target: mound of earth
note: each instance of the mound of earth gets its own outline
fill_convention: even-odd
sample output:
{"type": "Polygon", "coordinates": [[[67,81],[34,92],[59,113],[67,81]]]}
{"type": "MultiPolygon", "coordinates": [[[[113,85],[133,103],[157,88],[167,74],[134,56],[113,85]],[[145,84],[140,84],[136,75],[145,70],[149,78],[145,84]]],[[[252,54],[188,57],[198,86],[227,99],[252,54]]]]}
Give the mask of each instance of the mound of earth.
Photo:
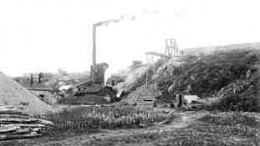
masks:
{"type": "Polygon", "coordinates": [[[0,105],[6,105],[16,107],[22,109],[23,109],[24,112],[30,115],[40,115],[48,113],[53,111],[53,107],[42,101],[36,96],[26,89],[10,78],[4,74],[5,73],[0,72],[0,105]]]}
{"type": "MultiPolygon", "coordinates": [[[[213,106],[217,109],[226,110],[251,111],[255,111],[259,106],[257,102],[258,98],[257,91],[257,85],[259,78],[258,71],[259,71],[258,67],[260,62],[260,52],[258,48],[248,47],[237,47],[237,49],[234,48],[225,50],[220,50],[210,53],[202,53],[198,56],[194,55],[186,54],[177,58],[175,56],[169,60],[162,61],[160,60],[151,66],[130,84],[132,86],[130,94],[138,92],[138,94],[141,86],[148,85],[155,85],[157,90],[162,93],[161,100],[165,100],[169,97],[174,97],[175,94],[180,93],[192,95],[196,95],[203,99],[217,98],[222,100],[213,106]]],[[[125,95],[126,98],[136,98],[137,95],[131,96],[125,95]]],[[[141,92],[145,90],[141,90],[141,92]]]]}

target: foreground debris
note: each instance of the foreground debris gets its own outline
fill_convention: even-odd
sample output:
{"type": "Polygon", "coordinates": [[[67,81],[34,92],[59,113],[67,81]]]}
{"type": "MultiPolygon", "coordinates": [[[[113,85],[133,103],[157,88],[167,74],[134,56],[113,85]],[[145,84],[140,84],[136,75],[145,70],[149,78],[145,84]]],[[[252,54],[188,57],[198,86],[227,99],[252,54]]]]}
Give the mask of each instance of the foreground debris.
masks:
{"type": "Polygon", "coordinates": [[[49,129],[53,126],[53,123],[49,121],[37,118],[34,118],[25,113],[18,109],[11,106],[0,106],[0,140],[4,140],[19,139],[37,137],[42,135],[49,129]]]}

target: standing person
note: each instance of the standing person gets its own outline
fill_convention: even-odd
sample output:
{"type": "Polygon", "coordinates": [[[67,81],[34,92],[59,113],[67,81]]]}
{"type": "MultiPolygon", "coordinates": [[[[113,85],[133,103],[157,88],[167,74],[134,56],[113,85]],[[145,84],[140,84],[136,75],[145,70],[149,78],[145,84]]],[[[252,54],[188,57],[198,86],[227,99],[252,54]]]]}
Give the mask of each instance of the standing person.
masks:
{"type": "Polygon", "coordinates": [[[33,74],[30,74],[30,87],[34,86],[33,85],[33,74]]]}
{"type": "Polygon", "coordinates": [[[38,83],[40,84],[42,80],[43,76],[43,73],[41,71],[38,75],[38,83]]]}
{"type": "Polygon", "coordinates": [[[183,103],[183,95],[181,93],[177,93],[179,94],[176,94],[176,106],[174,107],[182,107],[183,103]]]}

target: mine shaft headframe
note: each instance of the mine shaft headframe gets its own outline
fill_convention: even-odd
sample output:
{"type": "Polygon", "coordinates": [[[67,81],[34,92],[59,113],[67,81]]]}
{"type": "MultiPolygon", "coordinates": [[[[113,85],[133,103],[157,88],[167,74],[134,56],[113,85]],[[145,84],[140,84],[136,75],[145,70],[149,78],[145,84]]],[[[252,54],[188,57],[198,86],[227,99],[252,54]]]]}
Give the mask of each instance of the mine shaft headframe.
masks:
{"type": "Polygon", "coordinates": [[[167,56],[171,56],[175,57],[179,55],[178,53],[179,51],[177,44],[176,39],[169,38],[171,39],[166,39],[165,42],[166,47],[165,48],[165,55],[167,56]]]}

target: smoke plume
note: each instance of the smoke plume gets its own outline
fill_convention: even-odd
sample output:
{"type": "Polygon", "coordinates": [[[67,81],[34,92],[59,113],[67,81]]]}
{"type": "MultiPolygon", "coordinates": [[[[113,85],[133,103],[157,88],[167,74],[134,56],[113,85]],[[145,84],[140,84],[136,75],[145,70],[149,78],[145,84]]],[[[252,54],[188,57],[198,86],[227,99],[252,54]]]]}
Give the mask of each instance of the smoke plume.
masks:
{"type": "MultiPolygon", "coordinates": [[[[125,15],[123,15],[118,19],[112,19],[108,20],[95,23],[94,25],[97,27],[97,26],[108,25],[111,23],[118,23],[123,20],[127,18],[125,17],[129,17],[125,15]]],[[[136,18],[136,16],[130,16],[129,19],[130,21],[134,21],[136,18]]]]}

